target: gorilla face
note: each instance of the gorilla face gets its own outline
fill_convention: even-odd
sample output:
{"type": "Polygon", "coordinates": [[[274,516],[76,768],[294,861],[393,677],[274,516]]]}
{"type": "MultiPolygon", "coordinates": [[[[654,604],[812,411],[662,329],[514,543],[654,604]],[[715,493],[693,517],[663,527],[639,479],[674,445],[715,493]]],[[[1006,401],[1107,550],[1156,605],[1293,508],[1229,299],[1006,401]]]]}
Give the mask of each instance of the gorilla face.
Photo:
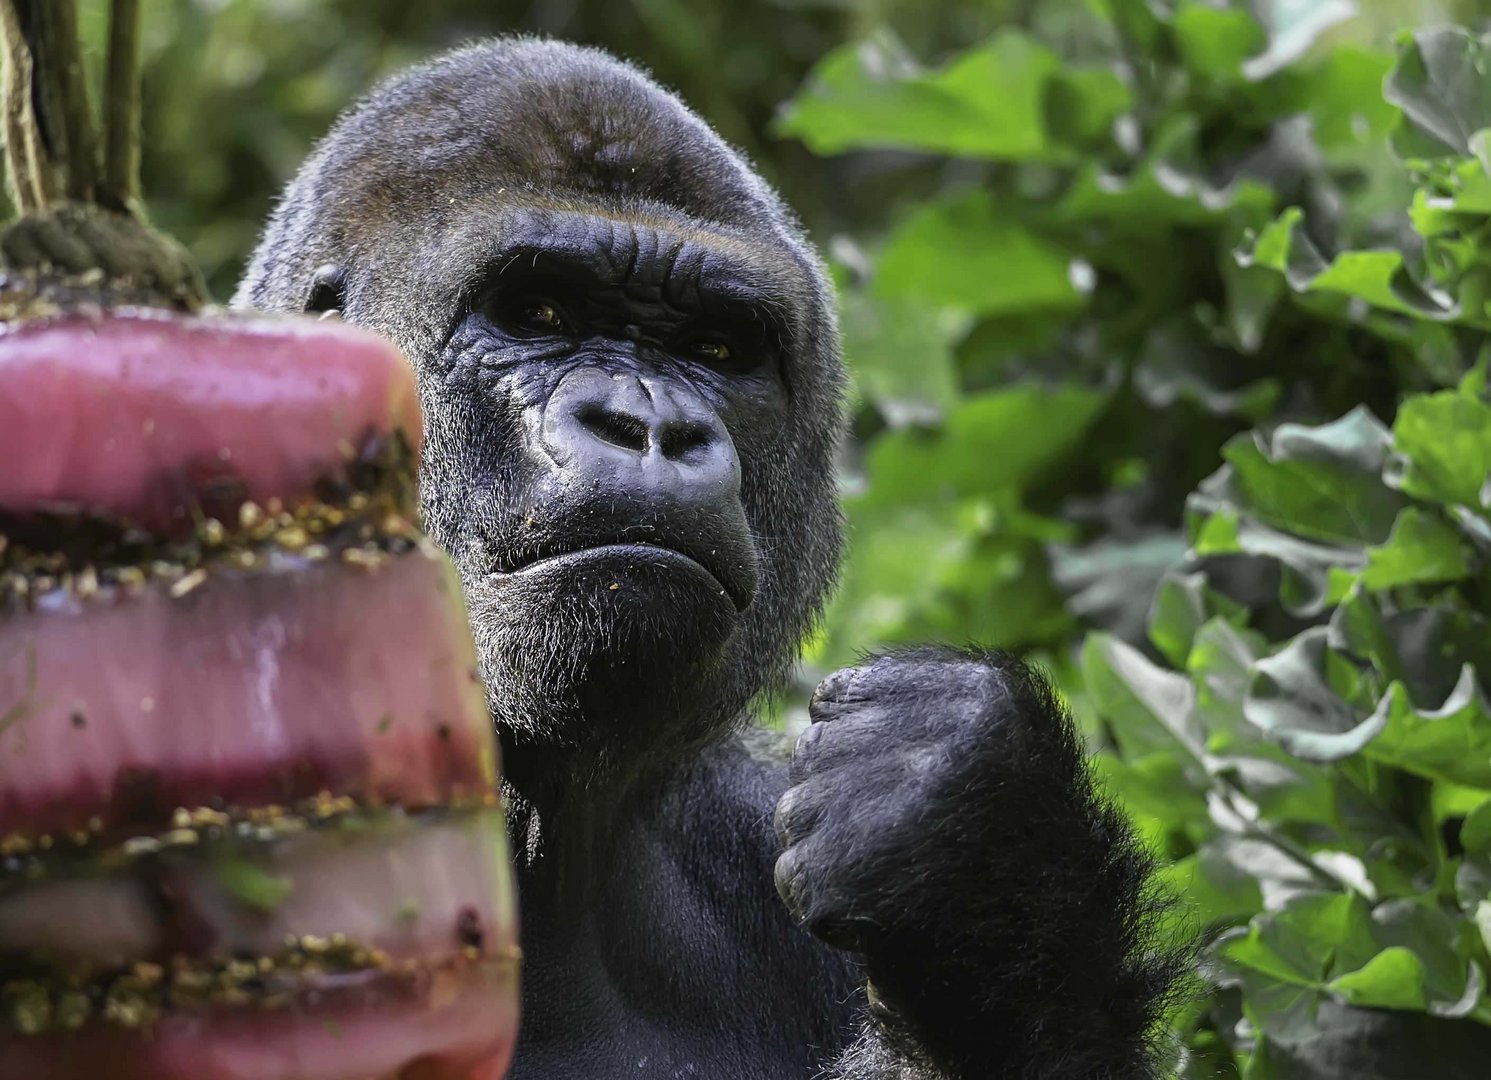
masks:
{"type": "Polygon", "coordinates": [[[511,41],[475,46],[399,78],[342,121],[307,165],[276,214],[237,300],[263,308],[331,307],[398,340],[416,365],[427,422],[421,485],[427,529],[451,553],[464,582],[494,716],[511,740],[636,758],[643,749],[689,754],[733,724],[750,698],[782,674],[832,582],[840,542],[830,456],[838,433],[841,372],[829,293],[820,265],[772,193],[696,117],[634,70],[600,54],[549,42],[511,41]]]}
{"type": "Polygon", "coordinates": [[[728,248],[696,226],[587,213],[521,211],[503,216],[503,246],[473,289],[447,344],[421,370],[430,427],[423,486],[427,525],[461,568],[494,702],[505,711],[516,686],[529,713],[589,741],[603,723],[635,737],[669,726],[671,739],[713,733],[760,683],[772,628],[787,617],[767,547],[776,532],[763,490],[781,482],[782,433],[790,418],[790,314],[776,300],[802,282],[762,283],[776,271],[769,251],[728,248]]]}

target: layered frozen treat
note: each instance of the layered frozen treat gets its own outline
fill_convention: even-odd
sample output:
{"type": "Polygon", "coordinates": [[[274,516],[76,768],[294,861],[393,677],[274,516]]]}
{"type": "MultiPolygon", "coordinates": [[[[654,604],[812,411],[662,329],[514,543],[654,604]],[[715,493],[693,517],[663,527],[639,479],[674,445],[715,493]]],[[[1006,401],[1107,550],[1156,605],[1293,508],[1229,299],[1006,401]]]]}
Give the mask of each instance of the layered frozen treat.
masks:
{"type": "Polygon", "coordinates": [[[121,309],[25,319],[0,331],[0,1075],[68,1080],[495,1080],[504,1073],[516,1027],[517,934],[494,747],[457,580],[416,524],[413,475],[421,432],[411,371],[393,345],[336,322],[247,319],[121,309]]]}

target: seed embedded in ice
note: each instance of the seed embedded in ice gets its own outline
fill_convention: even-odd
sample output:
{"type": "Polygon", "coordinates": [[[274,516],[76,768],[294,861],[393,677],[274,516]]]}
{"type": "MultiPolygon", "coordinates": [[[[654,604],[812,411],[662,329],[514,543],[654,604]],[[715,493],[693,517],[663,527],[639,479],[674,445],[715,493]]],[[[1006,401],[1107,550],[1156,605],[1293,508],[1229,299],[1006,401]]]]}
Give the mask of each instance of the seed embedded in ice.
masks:
{"type": "Polygon", "coordinates": [[[307,546],[310,540],[305,529],[298,525],[294,525],[278,530],[274,538],[276,543],[283,548],[290,551],[299,551],[307,546]]]}
{"type": "Polygon", "coordinates": [[[169,594],[172,598],[180,599],[207,581],[208,574],[205,568],[198,568],[175,581],[170,588],[169,594]]]}
{"type": "Polygon", "coordinates": [[[480,915],[474,908],[467,906],[462,909],[457,917],[456,935],[458,940],[463,947],[480,952],[484,942],[484,932],[480,915]]]}

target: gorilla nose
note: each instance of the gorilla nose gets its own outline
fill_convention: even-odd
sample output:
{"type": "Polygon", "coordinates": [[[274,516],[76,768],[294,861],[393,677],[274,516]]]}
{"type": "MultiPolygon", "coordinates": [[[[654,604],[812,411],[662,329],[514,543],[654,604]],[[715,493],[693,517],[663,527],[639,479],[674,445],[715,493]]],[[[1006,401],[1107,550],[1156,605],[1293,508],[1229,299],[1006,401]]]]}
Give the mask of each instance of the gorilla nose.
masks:
{"type": "Polygon", "coordinates": [[[594,469],[625,485],[659,489],[650,493],[710,502],[722,496],[733,497],[739,490],[740,466],[731,438],[713,409],[690,390],[669,381],[628,374],[611,376],[595,369],[573,372],[563,380],[545,410],[544,437],[550,451],[562,467],[588,474],[594,469]]]}
{"type": "Polygon", "coordinates": [[[659,453],[667,460],[681,462],[708,457],[710,451],[719,444],[718,434],[708,423],[674,417],[665,418],[654,412],[650,415],[638,415],[638,411],[617,408],[608,402],[589,401],[580,405],[573,413],[574,419],[596,439],[619,449],[641,455],[659,453]]]}

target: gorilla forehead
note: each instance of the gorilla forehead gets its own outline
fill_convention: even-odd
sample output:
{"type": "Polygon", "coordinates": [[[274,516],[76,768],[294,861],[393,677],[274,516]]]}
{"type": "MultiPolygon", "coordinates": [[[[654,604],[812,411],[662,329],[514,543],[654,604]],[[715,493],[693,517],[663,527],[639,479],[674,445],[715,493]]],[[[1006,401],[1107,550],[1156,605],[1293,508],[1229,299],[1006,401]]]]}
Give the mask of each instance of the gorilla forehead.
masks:
{"type": "Polygon", "coordinates": [[[774,196],[697,116],[635,68],[601,52],[558,42],[518,38],[488,42],[462,49],[399,76],[355,110],[331,137],[346,134],[375,150],[381,141],[398,146],[405,154],[403,163],[376,179],[381,186],[395,186],[408,177],[480,177],[483,184],[504,176],[515,186],[540,192],[661,201],[702,219],[753,227],[764,211],[782,212],[774,196]]]}
{"type": "Polygon", "coordinates": [[[343,168],[321,179],[337,188],[318,192],[311,202],[396,220],[403,214],[425,219],[438,205],[455,206],[496,193],[609,208],[628,217],[650,206],[759,235],[765,221],[785,247],[806,255],[793,219],[768,186],[698,116],[636,68],[598,51],[558,42],[513,37],[473,45],[411,69],[389,81],[349,112],[320,144],[316,157],[334,157],[343,168]],[[376,163],[376,168],[356,169],[358,160],[376,163]]]}

